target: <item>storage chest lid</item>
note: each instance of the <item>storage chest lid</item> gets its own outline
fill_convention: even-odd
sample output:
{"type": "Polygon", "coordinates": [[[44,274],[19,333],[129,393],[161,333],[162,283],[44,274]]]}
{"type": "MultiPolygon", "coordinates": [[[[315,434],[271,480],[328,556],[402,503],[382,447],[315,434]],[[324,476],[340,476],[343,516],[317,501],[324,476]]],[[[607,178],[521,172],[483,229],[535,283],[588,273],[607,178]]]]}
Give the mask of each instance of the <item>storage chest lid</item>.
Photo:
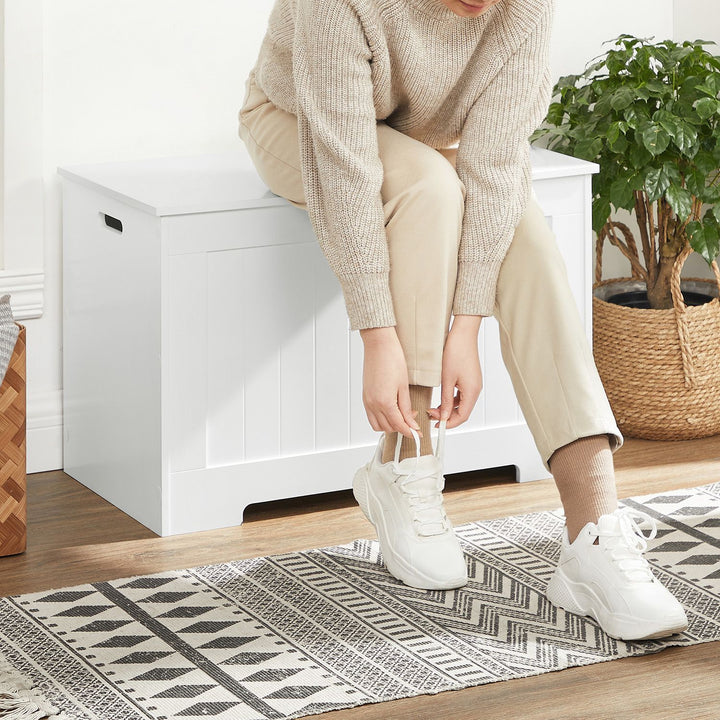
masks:
{"type": "MultiPolygon", "coordinates": [[[[81,184],[156,216],[161,216],[243,209],[287,204],[287,200],[272,193],[260,178],[246,150],[243,146],[239,151],[214,154],[163,157],[133,160],[58,166],[57,171],[64,178],[81,184]]],[[[600,170],[597,164],[531,146],[532,180],[588,174],[600,170]]]]}
{"type": "Polygon", "coordinates": [[[244,148],[237,152],[186,156],[163,157],[132,160],[58,166],[57,171],[62,177],[93,189],[156,216],[161,216],[232,210],[287,204],[287,200],[272,193],[260,178],[244,148]]]}

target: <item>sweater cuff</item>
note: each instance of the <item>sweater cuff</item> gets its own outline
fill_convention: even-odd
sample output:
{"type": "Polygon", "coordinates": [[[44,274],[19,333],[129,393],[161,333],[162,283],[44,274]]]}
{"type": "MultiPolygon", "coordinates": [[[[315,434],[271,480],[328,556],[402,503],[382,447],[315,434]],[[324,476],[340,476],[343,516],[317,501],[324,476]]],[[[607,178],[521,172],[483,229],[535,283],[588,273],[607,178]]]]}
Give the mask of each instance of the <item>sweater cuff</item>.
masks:
{"type": "Polygon", "coordinates": [[[375,327],[396,326],[396,321],[389,284],[389,272],[339,277],[340,282],[350,323],[350,330],[356,330],[375,327]]]}
{"type": "Polygon", "coordinates": [[[502,261],[478,262],[459,262],[453,306],[453,315],[461,314],[490,316],[494,314],[497,280],[502,262],[502,261]]]}

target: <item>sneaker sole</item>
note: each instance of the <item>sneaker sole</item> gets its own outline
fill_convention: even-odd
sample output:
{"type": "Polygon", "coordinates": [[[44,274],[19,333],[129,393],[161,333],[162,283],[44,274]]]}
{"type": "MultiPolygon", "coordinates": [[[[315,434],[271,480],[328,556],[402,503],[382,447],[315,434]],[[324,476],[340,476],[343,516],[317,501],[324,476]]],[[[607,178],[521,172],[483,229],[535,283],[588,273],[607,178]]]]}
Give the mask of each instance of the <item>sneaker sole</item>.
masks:
{"type": "Polygon", "coordinates": [[[396,552],[389,541],[382,512],[377,513],[379,520],[375,519],[372,508],[380,506],[378,500],[370,490],[367,478],[367,469],[363,467],[356,471],[352,486],[353,494],[364,515],[375,528],[388,572],[406,585],[420,589],[435,590],[446,590],[459,588],[467,584],[468,580],[467,575],[443,582],[439,582],[419,572],[413,568],[400,556],[396,552]]]}
{"type": "Polygon", "coordinates": [[[621,616],[611,613],[593,591],[584,584],[574,581],[567,577],[561,568],[557,568],[547,586],[546,595],[552,604],[574,614],[591,616],[609,636],[623,640],[646,640],[664,637],[684,631],[688,625],[686,618],[677,617],[654,621],[628,616],[621,616]]]}

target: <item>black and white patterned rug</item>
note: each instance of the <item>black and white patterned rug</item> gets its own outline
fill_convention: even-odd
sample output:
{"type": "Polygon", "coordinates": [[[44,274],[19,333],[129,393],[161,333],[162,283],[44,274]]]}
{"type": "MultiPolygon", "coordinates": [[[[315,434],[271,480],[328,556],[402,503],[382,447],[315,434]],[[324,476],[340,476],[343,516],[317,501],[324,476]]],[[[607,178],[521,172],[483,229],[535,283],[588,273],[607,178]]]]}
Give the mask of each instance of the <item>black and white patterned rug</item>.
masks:
{"type": "Polygon", "coordinates": [[[0,717],[42,718],[54,709],[63,720],[126,720],[212,717],[221,720],[257,720],[300,717],[356,705],[477,685],[720,639],[720,482],[689,489],[622,500],[621,504],[644,510],[656,519],[659,532],[645,553],[658,577],[684,605],[691,624],[685,633],[658,640],[625,643],[606,636],[594,621],[554,608],[543,593],[559,555],[563,517],[559,510],[466,524],[457,528],[468,562],[470,584],[456,591],[425,591],[409,588],[391,577],[382,566],[376,541],[359,540],[347,545],[140,576],[9,597],[0,599],[0,717]],[[39,706],[32,716],[27,700],[35,697],[39,706]],[[27,680],[25,689],[18,689],[19,677],[27,680]]]}

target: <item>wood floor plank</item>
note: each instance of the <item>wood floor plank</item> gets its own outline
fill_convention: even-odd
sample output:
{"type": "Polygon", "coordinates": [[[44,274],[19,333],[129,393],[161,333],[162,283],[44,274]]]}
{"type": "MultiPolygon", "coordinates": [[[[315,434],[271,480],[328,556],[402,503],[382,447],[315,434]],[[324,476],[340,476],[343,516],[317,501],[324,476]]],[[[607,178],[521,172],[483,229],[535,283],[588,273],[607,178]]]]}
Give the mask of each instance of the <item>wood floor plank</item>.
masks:
{"type": "MultiPolygon", "coordinates": [[[[28,533],[27,552],[0,559],[0,596],[21,593],[348,542],[358,537],[372,537],[372,529],[362,516],[349,491],[249,507],[243,526],[161,538],[62,472],[56,471],[28,475],[28,533]]],[[[613,661],[455,691],[338,711],[323,716],[330,720],[415,720],[452,718],[456,720],[556,720],[594,720],[651,718],[655,720],[720,720],[720,642],[671,649],[652,655],[613,661]]],[[[628,439],[615,456],[619,497],[637,496],[720,481],[720,437],[678,442],[659,442],[628,439]]],[[[560,507],[559,497],[552,478],[528,483],[515,483],[512,467],[496,470],[447,476],[446,506],[454,524],[560,507]]]]}

